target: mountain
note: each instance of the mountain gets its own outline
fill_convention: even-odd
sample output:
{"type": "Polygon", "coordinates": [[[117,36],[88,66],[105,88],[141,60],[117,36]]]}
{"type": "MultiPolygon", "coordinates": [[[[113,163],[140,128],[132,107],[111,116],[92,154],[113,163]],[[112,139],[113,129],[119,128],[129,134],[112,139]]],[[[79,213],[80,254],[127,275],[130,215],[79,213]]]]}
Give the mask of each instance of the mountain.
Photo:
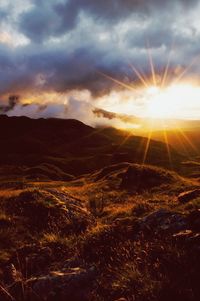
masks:
{"type": "Polygon", "coordinates": [[[34,174],[39,174],[48,173],[47,169],[54,169],[58,174],[58,169],[66,174],[76,175],[75,176],[94,171],[105,166],[126,161],[134,163],[142,163],[145,155],[145,150],[149,144],[148,153],[147,151],[145,163],[171,168],[173,164],[175,169],[179,169],[180,163],[185,158],[171,147],[161,142],[152,140],[148,143],[148,138],[130,135],[129,133],[111,128],[96,129],[86,125],[79,121],[75,120],[49,119],[32,119],[25,117],[14,117],[0,116],[0,128],[3,129],[0,133],[1,146],[0,151],[0,163],[6,165],[23,166],[26,175],[30,172],[34,174]],[[170,149],[171,157],[171,163],[169,159],[168,148],[170,149]]]}

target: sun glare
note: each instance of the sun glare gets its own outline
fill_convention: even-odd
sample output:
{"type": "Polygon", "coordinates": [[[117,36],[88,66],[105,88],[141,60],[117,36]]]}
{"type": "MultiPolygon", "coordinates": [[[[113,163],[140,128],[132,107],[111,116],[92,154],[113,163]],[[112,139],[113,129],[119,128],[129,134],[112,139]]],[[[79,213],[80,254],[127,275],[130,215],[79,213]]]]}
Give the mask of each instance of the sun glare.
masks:
{"type": "Polygon", "coordinates": [[[129,92],[129,97],[123,94],[118,93],[114,98],[106,96],[106,100],[101,103],[105,106],[101,108],[117,113],[132,115],[142,118],[161,119],[199,119],[200,109],[200,87],[195,78],[196,77],[186,77],[189,70],[200,56],[195,57],[190,64],[183,69],[174,76],[170,66],[171,50],[163,72],[157,72],[153,60],[149,47],[147,50],[150,70],[150,74],[146,75],[134,65],[130,63],[129,66],[138,79],[130,84],[98,71],[98,73],[119,86],[124,90],[129,92]]]}
{"type": "MultiPolygon", "coordinates": [[[[145,144],[142,163],[144,164],[147,160],[154,129],[159,130],[166,145],[170,166],[173,170],[173,165],[167,130],[169,129],[170,120],[173,121],[173,127],[176,131],[179,138],[184,143],[189,144],[192,148],[196,150],[190,140],[179,125],[178,119],[195,119],[199,120],[200,112],[200,86],[195,83],[194,78],[183,79],[192,65],[196,62],[196,58],[179,74],[174,78],[170,72],[170,61],[171,51],[165,67],[162,73],[157,74],[155,68],[150,50],[147,49],[151,73],[148,78],[144,73],[140,71],[131,63],[130,67],[137,77],[140,84],[137,82],[130,84],[125,83],[115,78],[100,72],[103,76],[117,84],[130,93],[125,97],[120,97],[117,95],[111,96],[111,100],[107,99],[103,101],[107,109],[116,113],[131,115],[141,118],[139,129],[144,129],[147,134],[147,139],[145,144]]],[[[123,145],[129,137],[129,135],[122,142],[123,145]]],[[[128,128],[125,124],[126,130],[128,128]]]]}
{"type": "Polygon", "coordinates": [[[200,89],[195,86],[187,84],[180,84],[178,85],[169,85],[168,87],[162,88],[154,86],[148,87],[145,93],[145,97],[147,102],[146,111],[146,117],[167,119],[170,118],[177,118],[182,115],[184,117],[186,116],[192,105],[194,108],[199,106],[200,96],[200,89]]]}

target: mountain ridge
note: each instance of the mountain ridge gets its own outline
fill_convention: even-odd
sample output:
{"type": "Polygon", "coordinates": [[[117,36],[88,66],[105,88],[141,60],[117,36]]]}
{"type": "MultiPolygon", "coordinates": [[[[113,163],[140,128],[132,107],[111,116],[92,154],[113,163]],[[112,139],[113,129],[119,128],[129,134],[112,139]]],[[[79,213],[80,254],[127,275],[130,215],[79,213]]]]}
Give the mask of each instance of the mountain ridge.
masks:
{"type": "MultiPolygon", "coordinates": [[[[145,155],[145,150],[148,144],[148,138],[138,136],[130,135],[130,133],[112,128],[107,128],[95,129],[79,121],[72,119],[31,119],[27,117],[10,117],[0,116],[0,127],[4,129],[0,133],[1,144],[0,155],[0,163],[33,166],[46,163],[53,164],[67,172],[76,175],[93,171],[110,164],[119,163],[125,161],[133,163],[142,163],[145,155]]],[[[177,167],[184,158],[184,157],[173,149],[162,142],[151,140],[146,158],[146,163],[170,168],[170,164],[168,154],[168,148],[170,148],[172,156],[172,160],[177,167]]]]}

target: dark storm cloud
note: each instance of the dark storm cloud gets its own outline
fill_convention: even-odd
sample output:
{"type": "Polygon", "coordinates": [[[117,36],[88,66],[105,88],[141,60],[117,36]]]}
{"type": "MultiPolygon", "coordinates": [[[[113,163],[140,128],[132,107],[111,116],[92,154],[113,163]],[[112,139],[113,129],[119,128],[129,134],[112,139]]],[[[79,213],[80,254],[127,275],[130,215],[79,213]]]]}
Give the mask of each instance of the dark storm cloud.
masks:
{"type": "Polygon", "coordinates": [[[27,37],[33,41],[38,42],[40,42],[51,36],[57,35],[59,31],[60,25],[60,21],[53,6],[52,5],[52,1],[48,2],[46,0],[46,3],[41,1],[34,1],[35,3],[34,7],[30,10],[29,11],[22,14],[19,22],[19,26],[20,32],[24,33],[27,37]]]}
{"type": "Polygon", "coordinates": [[[0,94],[19,93],[35,91],[52,91],[62,93],[75,89],[89,89],[94,95],[105,94],[114,89],[119,89],[120,85],[104,76],[104,73],[128,84],[136,78],[128,63],[137,64],[147,75],[150,71],[150,67],[147,61],[146,40],[149,40],[153,58],[159,69],[163,67],[166,63],[172,42],[175,40],[177,49],[171,63],[172,70],[178,65],[184,68],[188,62],[190,56],[199,52],[199,35],[185,19],[184,12],[190,12],[199,1],[173,0],[165,1],[151,0],[147,1],[131,0],[96,1],[92,0],[74,0],[62,1],[54,0],[46,1],[32,0],[33,6],[20,14],[14,25],[30,40],[30,44],[14,48],[9,47],[0,43],[0,94]],[[185,27],[179,31],[176,25],[177,20],[181,20],[185,27]],[[159,52],[162,45],[166,48],[159,52]]]}
{"type": "Polygon", "coordinates": [[[189,8],[198,2],[198,0],[170,0],[166,1],[156,0],[151,0],[147,1],[143,0],[109,0],[105,1],[83,0],[52,1],[44,2],[34,0],[34,7],[29,11],[22,14],[20,22],[20,31],[32,40],[36,42],[40,42],[51,36],[57,36],[63,34],[72,29],[78,24],[80,13],[84,13],[93,18],[98,22],[106,23],[110,25],[117,23],[134,14],[148,15],[152,13],[168,9],[169,9],[172,4],[176,9],[178,4],[185,8],[189,8]]]}
{"type": "Polygon", "coordinates": [[[74,50],[73,53],[66,53],[66,49],[41,49],[41,51],[30,47],[26,47],[22,50],[13,53],[10,49],[5,47],[0,50],[0,79],[1,83],[0,88],[0,93],[5,94],[11,92],[27,92],[32,86],[32,89],[44,91],[49,91],[66,92],[73,89],[88,89],[96,93],[107,91],[112,84],[103,76],[96,72],[97,70],[102,69],[106,71],[111,70],[116,73],[120,72],[120,65],[116,63],[106,65],[106,60],[104,63],[104,53],[96,49],[92,51],[85,48],[74,50]]]}

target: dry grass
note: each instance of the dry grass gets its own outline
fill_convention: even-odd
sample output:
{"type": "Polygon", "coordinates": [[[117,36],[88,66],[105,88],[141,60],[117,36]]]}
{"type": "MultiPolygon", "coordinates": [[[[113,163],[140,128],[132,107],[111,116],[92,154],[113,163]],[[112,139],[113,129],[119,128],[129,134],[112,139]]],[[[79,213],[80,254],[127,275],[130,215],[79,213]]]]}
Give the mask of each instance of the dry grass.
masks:
{"type": "Polygon", "coordinates": [[[48,245],[59,244],[65,246],[67,246],[69,242],[69,237],[64,236],[59,233],[53,232],[48,232],[44,233],[40,239],[40,243],[43,245],[48,245]]]}
{"type": "Polygon", "coordinates": [[[11,189],[4,189],[0,190],[0,198],[6,198],[15,197],[19,195],[20,193],[24,191],[23,189],[19,189],[15,190],[11,189]]]}
{"type": "Polygon", "coordinates": [[[57,182],[48,182],[26,183],[30,187],[23,189],[0,189],[0,223],[1,227],[0,234],[0,276],[3,280],[4,268],[8,262],[21,263],[23,278],[46,274],[53,270],[62,270],[65,263],[75,262],[76,266],[86,268],[93,266],[97,271],[94,287],[89,283],[89,289],[94,301],[113,301],[123,298],[128,301],[165,301],[169,299],[179,301],[185,300],[196,301],[197,291],[197,275],[199,258],[195,252],[196,242],[188,245],[186,241],[178,241],[169,232],[161,233],[157,232],[155,221],[155,229],[143,230],[139,226],[144,217],[162,208],[172,212],[179,213],[187,217],[191,212],[200,208],[200,198],[193,200],[186,204],[177,203],[177,195],[182,191],[195,187],[196,182],[188,180],[175,181],[164,188],[156,185],[153,190],[146,190],[139,192],[120,188],[121,179],[115,169],[111,178],[102,179],[95,181],[93,177],[87,175],[71,183],[57,182]],[[188,291],[192,292],[188,298],[188,291]]]}

